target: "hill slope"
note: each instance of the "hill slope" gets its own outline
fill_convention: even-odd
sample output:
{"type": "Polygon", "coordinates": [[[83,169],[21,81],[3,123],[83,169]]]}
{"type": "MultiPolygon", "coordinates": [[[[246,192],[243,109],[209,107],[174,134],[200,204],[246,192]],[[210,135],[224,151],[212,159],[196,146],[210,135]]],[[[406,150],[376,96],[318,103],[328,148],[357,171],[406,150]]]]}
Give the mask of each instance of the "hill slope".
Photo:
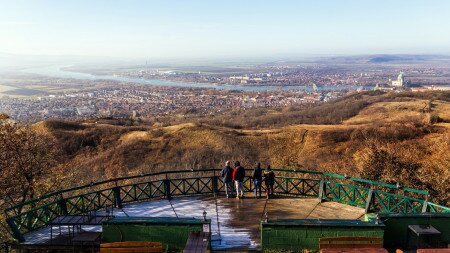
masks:
{"type": "Polygon", "coordinates": [[[162,124],[131,126],[118,126],[107,122],[99,123],[88,122],[76,123],[49,121],[38,123],[35,127],[54,136],[60,144],[64,154],[63,166],[69,175],[76,175],[73,183],[96,181],[105,178],[155,171],[191,168],[219,168],[227,160],[239,160],[246,167],[253,167],[257,161],[277,167],[329,171],[391,182],[398,182],[406,186],[429,189],[435,200],[445,204],[449,202],[450,168],[450,104],[449,93],[405,94],[358,94],[334,102],[298,108],[282,108],[270,111],[259,109],[243,111],[231,111],[211,118],[193,117],[166,121],[162,124]]]}

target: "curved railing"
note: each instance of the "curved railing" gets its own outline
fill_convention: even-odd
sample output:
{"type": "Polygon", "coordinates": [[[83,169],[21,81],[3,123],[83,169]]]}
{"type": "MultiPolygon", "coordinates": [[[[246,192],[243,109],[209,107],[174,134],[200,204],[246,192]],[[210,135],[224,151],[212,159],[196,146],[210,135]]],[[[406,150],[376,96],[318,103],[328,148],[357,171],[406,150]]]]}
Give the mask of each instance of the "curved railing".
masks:
{"type": "MultiPolygon", "coordinates": [[[[14,235],[18,240],[22,241],[25,234],[48,225],[55,218],[62,215],[75,215],[82,214],[112,206],[119,207],[126,203],[181,196],[220,193],[224,191],[224,186],[218,175],[220,171],[215,169],[197,171],[189,170],[171,171],[137,175],[112,179],[50,193],[16,206],[5,209],[7,221],[14,235]]],[[[323,172],[296,170],[274,169],[277,175],[274,190],[277,195],[304,196],[315,197],[327,201],[333,201],[365,208],[366,212],[393,213],[450,212],[450,208],[432,203],[427,201],[428,192],[375,181],[349,177],[342,175],[323,172]]],[[[251,177],[246,177],[244,181],[244,187],[246,191],[253,191],[253,186],[251,177]]]]}

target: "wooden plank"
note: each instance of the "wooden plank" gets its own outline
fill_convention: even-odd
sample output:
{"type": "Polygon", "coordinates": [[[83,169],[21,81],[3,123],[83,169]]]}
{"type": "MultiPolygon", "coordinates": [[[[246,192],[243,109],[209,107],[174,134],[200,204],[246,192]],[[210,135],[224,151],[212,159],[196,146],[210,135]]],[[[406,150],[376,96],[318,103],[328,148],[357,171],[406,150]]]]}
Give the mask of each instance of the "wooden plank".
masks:
{"type": "Polygon", "coordinates": [[[362,248],[383,248],[383,238],[373,237],[346,237],[327,237],[319,239],[319,249],[341,249],[362,248]]]}
{"type": "Polygon", "coordinates": [[[326,241],[383,241],[383,238],[375,237],[356,237],[344,236],[342,237],[324,237],[319,239],[319,242],[326,241]]]}
{"type": "Polygon", "coordinates": [[[80,233],[74,236],[72,239],[73,242],[93,242],[97,241],[100,237],[101,236],[101,232],[82,232],[84,233],[80,233]]]}
{"type": "Polygon", "coordinates": [[[164,249],[155,247],[156,248],[146,248],[143,247],[139,248],[102,248],[100,249],[100,253],[140,253],[138,252],[146,253],[163,252],[163,250],[164,249]]]}
{"type": "Polygon", "coordinates": [[[382,248],[382,244],[353,244],[350,243],[346,244],[332,244],[320,245],[319,248],[322,249],[328,249],[351,248],[382,248]]]}
{"type": "Polygon", "coordinates": [[[101,248],[111,248],[130,247],[162,247],[162,243],[160,242],[148,242],[132,241],[129,241],[125,242],[120,242],[104,243],[100,244],[101,248]]]}
{"type": "Polygon", "coordinates": [[[189,235],[184,251],[183,249],[183,253],[204,253],[208,252],[208,248],[210,240],[210,235],[209,233],[201,232],[193,232],[189,235]]]}
{"type": "Polygon", "coordinates": [[[357,249],[323,249],[319,252],[324,253],[364,253],[388,253],[388,251],[386,249],[382,248],[359,248],[357,249]]]}
{"type": "Polygon", "coordinates": [[[417,249],[417,253],[450,253],[450,248],[436,248],[434,249],[417,249]]]}
{"type": "Polygon", "coordinates": [[[204,237],[202,238],[201,247],[203,250],[202,252],[207,252],[209,244],[209,238],[204,237]]]}
{"type": "Polygon", "coordinates": [[[122,242],[104,243],[100,245],[100,252],[103,253],[132,253],[141,252],[145,253],[158,252],[163,252],[163,247],[161,242],[142,242],[131,241],[127,242],[122,242]]]}

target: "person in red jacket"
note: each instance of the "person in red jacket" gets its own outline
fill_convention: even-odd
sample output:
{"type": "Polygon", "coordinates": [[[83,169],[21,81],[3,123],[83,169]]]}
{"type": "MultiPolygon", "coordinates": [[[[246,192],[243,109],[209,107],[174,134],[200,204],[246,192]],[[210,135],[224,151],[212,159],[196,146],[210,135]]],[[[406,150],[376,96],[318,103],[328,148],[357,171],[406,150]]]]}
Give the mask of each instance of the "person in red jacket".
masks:
{"type": "Polygon", "coordinates": [[[244,190],[243,183],[245,176],[245,169],[241,166],[239,161],[236,161],[235,163],[235,167],[233,171],[232,177],[235,183],[236,194],[236,198],[239,199],[239,198],[243,198],[244,194],[244,190]]]}

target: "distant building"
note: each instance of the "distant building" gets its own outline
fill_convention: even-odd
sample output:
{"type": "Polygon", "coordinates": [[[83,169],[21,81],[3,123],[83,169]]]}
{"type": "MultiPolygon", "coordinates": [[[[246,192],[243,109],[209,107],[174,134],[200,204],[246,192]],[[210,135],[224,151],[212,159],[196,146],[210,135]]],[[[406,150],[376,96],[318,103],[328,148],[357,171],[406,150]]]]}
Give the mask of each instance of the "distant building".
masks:
{"type": "Polygon", "coordinates": [[[376,84],[374,88],[374,90],[389,91],[393,91],[395,88],[393,86],[386,84],[376,84]]]}
{"type": "Polygon", "coordinates": [[[404,76],[403,72],[402,72],[398,75],[397,80],[392,81],[392,84],[391,85],[395,87],[403,87],[404,85],[404,76]]]}
{"type": "Polygon", "coordinates": [[[401,71],[397,78],[397,80],[391,80],[390,78],[388,83],[376,84],[376,87],[375,85],[374,90],[391,91],[400,91],[407,90],[406,83],[404,80],[404,73],[402,72],[401,71]]]}
{"type": "Polygon", "coordinates": [[[86,107],[77,107],[76,110],[77,115],[82,116],[87,116],[95,114],[96,110],[94,108],[90,108],[85,106],[86,107]]]}
{"type": "Polygon", "coordinates": [[[318,89],[317,85],[314,83],[313,82],[313,87],[312,85],[313,91],[317,91],[318,89]]]}

